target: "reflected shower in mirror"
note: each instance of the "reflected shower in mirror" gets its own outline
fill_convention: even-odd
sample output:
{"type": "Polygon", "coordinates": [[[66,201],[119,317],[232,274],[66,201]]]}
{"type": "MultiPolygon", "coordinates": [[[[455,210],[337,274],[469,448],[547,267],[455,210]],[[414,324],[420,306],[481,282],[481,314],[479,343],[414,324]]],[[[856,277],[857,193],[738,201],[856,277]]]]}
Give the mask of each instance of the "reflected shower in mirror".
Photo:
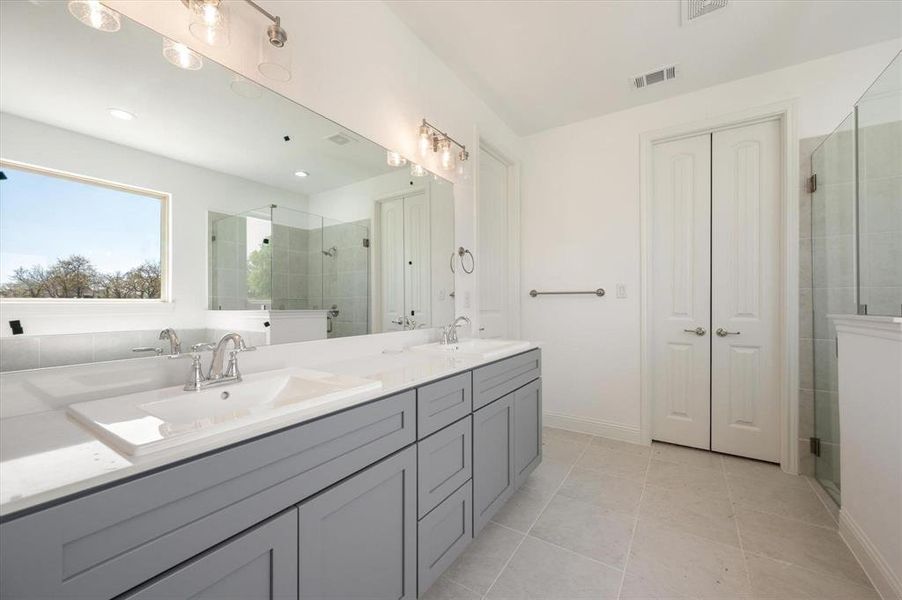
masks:
{"type": "MultiPolygon", "coordinates": [[[[175,329],[184,351],[235,330],[253,345],[332,338],[438,325],[453,319],[454,279],[447,261],[454,248],[454,208],[452,184],[432,174],[388,158],[395,153],[197,54],[190,70],[161,56],[162,36],[121,15],[119,31],[101,32],[72,19],[64,3],[0,2],[0,68],[4,77],[0,102],[0,304],[0,371],[170,354],[170,343],[159,333],[175,329]]],[[[202,44],[185,52],[204,52],[202,44]]]]}

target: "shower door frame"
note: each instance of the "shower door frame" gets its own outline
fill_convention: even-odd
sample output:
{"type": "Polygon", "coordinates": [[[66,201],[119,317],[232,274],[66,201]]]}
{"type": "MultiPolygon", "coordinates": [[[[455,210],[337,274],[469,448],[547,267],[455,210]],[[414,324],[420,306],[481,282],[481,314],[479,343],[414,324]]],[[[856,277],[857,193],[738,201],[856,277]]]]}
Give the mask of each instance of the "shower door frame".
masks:
{"type": "Polygon", "coordinates": [[[728,128],[748,125],[768,120],[778,120],[781,126],[782,174],[781,188],[783,196],[781,249],[781,299],[779,315],[784,330],[781,342],[780,379],[780,467],[786,472],[797,475],[799,464],[799,421],[798,392],[799,370],[798,358],[799,306],[799,191],[796,178],[799,166],[799,142],[797,130],[797,101],[787,100],[734,113],[642,133],[640,137],[640,244],[641,266],[640,337],[640,413],[639,443],[649,445],[652,438],[651,334],[649,329],[653,307],[649,292],[651,275],[649,266],[651,256],[650,201],[653,184],[652,156],[654,144],[728,128]]]}

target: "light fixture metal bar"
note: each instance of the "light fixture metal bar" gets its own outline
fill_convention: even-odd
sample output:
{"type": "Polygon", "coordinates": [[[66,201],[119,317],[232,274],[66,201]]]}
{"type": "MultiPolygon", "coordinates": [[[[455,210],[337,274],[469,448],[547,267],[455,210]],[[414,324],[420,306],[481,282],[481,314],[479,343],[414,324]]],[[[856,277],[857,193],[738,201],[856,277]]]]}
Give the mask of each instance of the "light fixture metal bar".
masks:
{"type": "Polygon", "coordinates": [[[433,131],[433,134],[437,133],[454,144],[458,147],[464,152],[466,152],[466,146],[462,144],[440,129],[431,123],[427,121],[424,117],[422,120],[422,124],[429,128],[433,131]]]}
{"type": "Polygon", "coordinates": [[[252,0],[243,0],[248,4],[254,8],[260,13],[276,24],[280,24],[280,17],[273,15],[252,0]]]}

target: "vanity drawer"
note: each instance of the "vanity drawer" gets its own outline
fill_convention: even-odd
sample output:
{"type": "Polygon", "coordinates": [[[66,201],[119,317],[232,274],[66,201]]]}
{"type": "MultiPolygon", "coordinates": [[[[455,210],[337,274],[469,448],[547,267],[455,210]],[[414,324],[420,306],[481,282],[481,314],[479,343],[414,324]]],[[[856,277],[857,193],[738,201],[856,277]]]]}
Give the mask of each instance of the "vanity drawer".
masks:
{"type": "Polygon", "coordinates": [[[422,518],[426,514],[466,481],[470,479],[472,473],[471,416],[467,417],[421,441],[417,444],[418,450],[418,516],[422,518]]]}
{"type": "Polygon", "coordinates": [[[409,391],[268,435],[3,523],[0,527],[0,598],[75,597],[101,599],[118,595],[316,493],[415,441],[415,393],[409,391]]]}
{"type": "Polygon", "coordinates": [[[510,393],[537,378],[541,376],[541,357],[539,348],[488,365],[474,370],[473,375],[473,407],[474,411],[510,393]]]}
{"type": "Polygon", "coordinates": [[[472,410],[472,379],[470,371],[423,386],[417,389],[417,408],[418,438],[421,439],[469,414],[472,410]]]}
{"type": "Polygon", "coordinates": [[[472,539],[472,511],[471,507],[472,489],[471,482],[468,481],[418,523],[418,593],[422,596],[440,575],[448,568],[467,546],[472,539]]]}

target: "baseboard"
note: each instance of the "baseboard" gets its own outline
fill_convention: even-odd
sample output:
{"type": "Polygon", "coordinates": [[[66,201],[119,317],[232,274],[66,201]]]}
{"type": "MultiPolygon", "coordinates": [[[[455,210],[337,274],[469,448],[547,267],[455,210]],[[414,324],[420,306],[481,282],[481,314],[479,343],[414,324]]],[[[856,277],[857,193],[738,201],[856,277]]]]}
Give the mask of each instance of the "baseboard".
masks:
{"type": "Polygon", "coordinates": [[[841,508],[839,516],[839,532],[842,537],[862,567],[877,591],[884,600],[895,600],[902,599],[902,583],[892,571],[880,553],[873,545],[864,532],[846,511],[841,508]]]}
{"type": "Polygon", "coordinates": [[[545,411],[543,415],[543,424],[547,426],[576,432],[594,435],[637,444],[641,444],[639,428],[612,422],[545,411]]]}

